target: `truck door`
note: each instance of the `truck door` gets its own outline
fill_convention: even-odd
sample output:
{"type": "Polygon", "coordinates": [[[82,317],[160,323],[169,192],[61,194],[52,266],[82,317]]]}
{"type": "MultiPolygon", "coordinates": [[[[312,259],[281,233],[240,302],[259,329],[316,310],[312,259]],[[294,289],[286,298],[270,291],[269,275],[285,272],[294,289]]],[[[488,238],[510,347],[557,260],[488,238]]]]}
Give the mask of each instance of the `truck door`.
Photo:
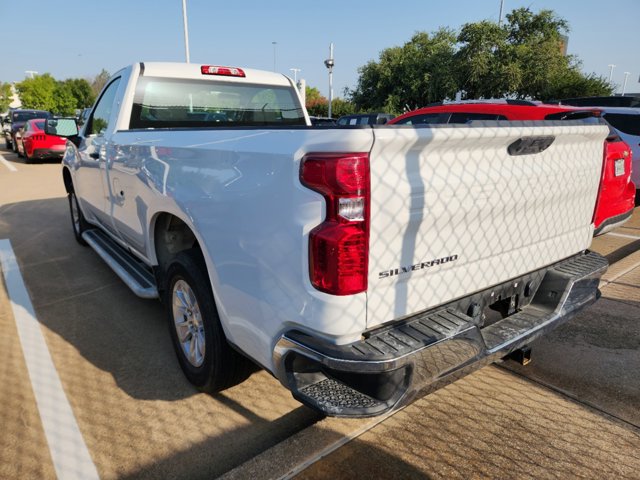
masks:
{"type": "Polygon", "coordinates": [[[89,220],[99,224],[108,231],[115,233],[111,219],[109,204],[110,200],[109,187],[106,177],[106,166],[108,155],[108,133],[114,122],[114,104],[121,78],[117,77],[104,89],[85,126],[78,149],[81,165],[76,174],[78,178],[77,185],[77,194],[82,205],[83,211],[89,220]]]}

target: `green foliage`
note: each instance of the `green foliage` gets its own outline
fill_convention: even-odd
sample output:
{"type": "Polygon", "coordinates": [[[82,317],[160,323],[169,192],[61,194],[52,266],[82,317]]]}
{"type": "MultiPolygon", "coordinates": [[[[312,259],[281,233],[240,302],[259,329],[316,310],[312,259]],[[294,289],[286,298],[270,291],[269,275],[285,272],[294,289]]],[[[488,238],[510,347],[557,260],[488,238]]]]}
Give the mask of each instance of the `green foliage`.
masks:
{"type": "Polygon", "coordinates": [[[7,83],[0,82],[0,113],[7,111],[12,101],[11,84],[7,83]]]}
{"type": "Polygon", "coordinates": [[[81,109],[92,106],[96,98],[90,83],[85,79],[76,78],[74,79],[68,79],[63,81],[64,88],[71,94],[75,101],[75,109],[81,109]]]}
{"type": "MultiPolygon", "coordinates": [[[[306,86],[306,107],[309,115],[311,116],[328,117],[328,99],[320,94],[320,92],[317,88],[306,86]]],[[[332,101],[332,117],[335,118],[356,112],[356,106],[351,102],[341,98],[334,98],[332,101]]]]}
{"type": "Polygon", "coordinates": [[[26,79],[16,85],[23,108],[46,110],[59,115],[72,116],[77,109],[81,109],[92,105],[95,99],[91,86],[87,80],[81,79],[69,79],[62,81],[57,81],[49,73],[26,79]]]}
{"type": "Polygon", "coordinates": [[[431,35],[424,32],[417,33],[403,47],[393,47],[385,50],[381,53],[379,62],[370,62],[359,70],[360,75],[356,89],[351,92],[351,99],[360,110],[382,110],[397,114],[406,109],[411,109],[455,95],[457,87],[455,72],[455,51],[456,35],[448,29],[441,29],[431,35]]]}
{"type": "Polygon", "coordinates": [[[592,74],[586,75],[580,71],[580,63],[576,57],[563,55],[561,49],[562,35],[569,33],[568,23],[549,9],[534,13],[525,7],[507,13],[505,25],[500,26],[490,20],[464,24],[458,34],[444,28],[430,34],[423,32],[417,33],[401,47],[394,47],[383,50],[377,62],[372,61],[359,69],[360,76],[355,90],[350,92],[351,99],[360,110],[382,110],[394,113],[423,106],[429,103],[453,98],[459,90],[465,98],[492,98],[511,97],[547,100],[569,96],[610,95],[613,88],[601,77],[592,74]]]}
{"type": "Polygon", "coordinates": [[[100,73],[94,77],[90,84],[95,97],[97,97],[111,76],[109,72],[104,69],[102,69],[100,73]]]}

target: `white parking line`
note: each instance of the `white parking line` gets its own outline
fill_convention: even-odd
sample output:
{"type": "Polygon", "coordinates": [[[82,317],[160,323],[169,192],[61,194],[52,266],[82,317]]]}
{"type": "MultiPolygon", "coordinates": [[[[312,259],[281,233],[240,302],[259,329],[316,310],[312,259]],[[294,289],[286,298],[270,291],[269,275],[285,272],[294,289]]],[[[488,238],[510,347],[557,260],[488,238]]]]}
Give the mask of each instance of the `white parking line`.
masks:
{"type": "Polygon", "coordinates": [[[613,232],[609,232],[607,235],[624,238],[627,238],[636,240],[640,240],[640,236],[637,236],[619,233],[613,232]]]}
{"type": "Polygon", "coordinates": [[[4,164],[9,170],[13,172],[17,172],[18,171],[16,167],[13,164],[9,162],[0,154],[0,163],[4,164]]]}
{"type": "Polygon", "coordinates": [[[98,473],[82,436],[54,365],[21,274],[9,240],[3,239],[0,242],[0,263],[4,276],[9,299],[17,327],[20,341],[43,427],[58,479],[99,479],[98,473]]]}

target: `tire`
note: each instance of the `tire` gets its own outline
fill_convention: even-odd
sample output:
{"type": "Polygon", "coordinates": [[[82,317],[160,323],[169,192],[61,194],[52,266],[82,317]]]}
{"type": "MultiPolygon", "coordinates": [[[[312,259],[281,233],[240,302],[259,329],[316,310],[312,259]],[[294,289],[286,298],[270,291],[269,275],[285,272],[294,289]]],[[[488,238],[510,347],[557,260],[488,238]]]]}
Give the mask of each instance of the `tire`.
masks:
{"type": "Polygon", "coordinates": [[[34,163],[34,159],[29,156],[27,151],[23,143],[23,149],[25,161],[26,164],[29,164],[34,163]]]}
{"type": "Polygon", "coordinates": [[[12,140],[11,144],[11,148],[14,153],[17,153],[17,148],[16,141],[14,140],[12,140]]]}
{"type": "Polygon", "coordinates": [[[178,253],[170,264],[164,276],[166,280],[163,296],[163,302],[168,313],[168,324],[172,341],[181,369],[189,381],[200,390],[207,393],[215,393],[240,383],[248,377],[253,369],[252,363],[230,347],[226,339],[220,322],[203,258],[199,250],[192,249],[178,253]]]}
{"type": "Polygon", "coordinates": [[[12,143],[8,140],[5,139],[5,145],[6,149],[11,150],[12,148],[12,143]]]}
{"type": "Polygon", "coordinates": [[[87,223],[81,210],[76,196],[74,192],[70,192],[68,196],[72,226],[75,238],[78,243],[83,246],[87,245],[86,241],[82,237],[82,233],[89,228],[89,224],[87,223]]]}

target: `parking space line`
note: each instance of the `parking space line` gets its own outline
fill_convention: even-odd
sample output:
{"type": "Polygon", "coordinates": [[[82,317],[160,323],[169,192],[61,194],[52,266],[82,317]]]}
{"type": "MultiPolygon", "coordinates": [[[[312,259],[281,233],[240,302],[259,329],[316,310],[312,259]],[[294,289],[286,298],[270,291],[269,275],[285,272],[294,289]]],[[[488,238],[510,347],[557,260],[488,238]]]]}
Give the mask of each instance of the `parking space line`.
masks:
{"type": "Polygon", "coordinates": [[[640,236],[636,236],[632,235],[619,233],[615,232],[608,232],[607,235],[624,238],[632,239],[636,240],[640,240],[640,236]]]}
{"type": "Polygon", "coordinates": [[[58,479],[99,479],[96,467],[92,460],[64,391],[58,374],[53,362],[16,260],[10,241],[6,239],[0,239],[0,262],[24,357],[45,434],[58,479]]]}
{"type": "Polygon", "coordinates": [[[18,170],[13,164],[9,162],[0,154],[0,163],[4,164],[9,170],[13,172],[17,172],[18,170]]]}

